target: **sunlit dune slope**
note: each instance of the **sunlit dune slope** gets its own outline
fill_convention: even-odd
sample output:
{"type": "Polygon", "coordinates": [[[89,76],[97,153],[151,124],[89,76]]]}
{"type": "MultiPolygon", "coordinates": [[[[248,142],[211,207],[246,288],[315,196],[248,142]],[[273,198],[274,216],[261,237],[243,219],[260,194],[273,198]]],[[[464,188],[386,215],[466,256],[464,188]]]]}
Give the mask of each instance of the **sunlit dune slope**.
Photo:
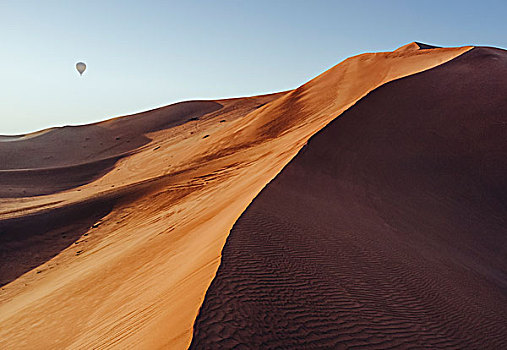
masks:
{"type": "Polygon", "coordinates": [[[221,250],[231,227],[256,195],[297,153],[309,138],[371,91],[387,82],[433,68],[467,52],[471,47],[421,50],[415,42],[399,51],[358,55],[348,59],[295,90],[271,95],[225,100],[182,103],[136,115],[87,126],[52,129],[39,134],[0,140],[0,196],[1,283],[5,284],[0,291],[0,347],[9,349],[100,348],[185,348],[190,344],[193,324],[207,289],[219,265],[221,250]]]}
{"type": "Polygon", "coordinates": [[[256,349],[283,349],[416,348],[507,349],[507,51],[488,48],[474,48],[469,52],[439,67],[386,84],[371,93],[310,139],[307,145],[261,192],[234,225],[222,253],[222,261],[196,322],[192,349],[231,349],[241,345],[256,349]]]}

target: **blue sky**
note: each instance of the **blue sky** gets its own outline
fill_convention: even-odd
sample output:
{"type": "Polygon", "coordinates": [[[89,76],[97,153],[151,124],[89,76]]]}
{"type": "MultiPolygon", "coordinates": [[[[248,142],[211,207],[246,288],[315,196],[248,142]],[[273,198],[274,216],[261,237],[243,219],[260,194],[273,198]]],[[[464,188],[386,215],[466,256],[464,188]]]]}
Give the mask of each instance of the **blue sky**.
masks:
{"type": "Polygon", "coordinates": [[[390,51],[413,40],[443,46],[483,45],[507,48],[507,1],[279,1],[42,1],[0,1],[0,134],[18,134],[55,126],[89,123],[190,99],[211,99],[261,94],[295,88],[346,58],[363,52],[390,51]],[[81,78],[75,69],[76,61],[85,61],[89,68],[81,78]]]}

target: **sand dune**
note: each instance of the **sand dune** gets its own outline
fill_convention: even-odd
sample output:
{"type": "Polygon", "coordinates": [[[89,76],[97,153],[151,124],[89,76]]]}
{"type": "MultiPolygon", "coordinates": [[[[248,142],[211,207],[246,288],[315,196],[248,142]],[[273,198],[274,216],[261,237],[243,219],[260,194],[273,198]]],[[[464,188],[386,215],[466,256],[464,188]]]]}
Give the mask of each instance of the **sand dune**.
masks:
{"type": "MultiPolygon", "coordinates": [[[[355,104],[373,90],[391,81],[421,72],[474,52],[471,47],[426,49],[415,43],[393,52],[365,54],[350,58],[295,90],[269,95],[227,100],[188,102],[88,126],[57,128],[38,134],[0,143],[0,196],[1,283],[5,283],[0,292],[0,347],[21,349],[42,348],[185,348],[190,344],[193,324],[207,289],[217,270],[223,245],[232,226],[254,198],[298,152],[312,136],[355,104]]],[[[228,268],[227,259],[227,247],[223,268],[228,268]]]]}
{"type": "Polygon", "coordinates": [[[3,185],[0,191],[1,197],[22,197],[49,194],[86,184],[102,176],[111,170],[117,161],[151,141],[145,134],[183,124],[191,118],[197,119],[208,113],[222,108],[221,104],[211,101],[192,101],[177,104],[134,115],[112,119],[107,121],[78,127],[69,126],[60,128],[53,128],[46,131],[24,136],[19,141],[4,143],[0,155],[0,180],[3,185]]]}
{"type": "Polygon", "coordinates": [[[367,96],[312,138],[308,144],[258,196],[234,225],[223,251],[222,262],[197,319],[192,347],[196,349],[226,349],[245,344],[248,348],[321,349],[368,347],[501,349],[507,347],[507,116],[507,51],[485,48],[475,49],[439,67],[386,84],[367,96]]]}

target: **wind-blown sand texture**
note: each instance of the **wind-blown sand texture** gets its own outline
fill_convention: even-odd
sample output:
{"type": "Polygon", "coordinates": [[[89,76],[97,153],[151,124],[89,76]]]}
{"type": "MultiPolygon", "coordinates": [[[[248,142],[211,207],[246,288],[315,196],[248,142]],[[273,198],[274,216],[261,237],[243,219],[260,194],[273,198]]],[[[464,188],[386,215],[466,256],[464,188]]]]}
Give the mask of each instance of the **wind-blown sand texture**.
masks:
{"type": "Polygon", "coordinates": [[[507,52],[495,49],[475,48],[469,52],[439,67],[386,84],[371,93],[312,138],[305,147],[257,197],[234,225],[223,251],[222,263],[208,292],[196,323],[192,349],[254,348],[258,349],[411,348],[506,349],[507,342],[507,52]]]}
{"type": "MultiPolygon", "coordinates": [[[[472,47],[420,50],[419,44],[413,43],[393,52],[365,54],[348,59],[295,90],[269,95],[227,100],[186,102],[135,115],[86,126],[49,129],[34,135],[0,139],[0,247],[2,288],[0,292],[0,347],[9,349],[54,348],[186,348],[190,344],[193,324],[208,288],[217,270],[225,240],[235,222],[255,197],[287,164],[312,136],[373,90],[391,81],[425,71],[454,59],[473,54],[472,47]]],[[[221,271],[211,289],[196,327],[196,342],[200,341],[204,313],[221,275],[221,271]]],[[[475,260],[474,272],[482,266],[502,266],[502,259],[494,263],[481,256],[475,260]]],[[[223,269],[228,268],[227,259],[230,243],[225,250],[223,269]]],[[[458,88],[441,81],[443,87],[458,88]]]]}

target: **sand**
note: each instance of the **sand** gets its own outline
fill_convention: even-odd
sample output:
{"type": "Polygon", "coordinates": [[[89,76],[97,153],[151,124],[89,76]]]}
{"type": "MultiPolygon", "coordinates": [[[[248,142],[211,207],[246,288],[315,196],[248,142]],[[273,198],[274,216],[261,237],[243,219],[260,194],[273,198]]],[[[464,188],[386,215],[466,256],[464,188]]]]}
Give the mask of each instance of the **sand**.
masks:
{"type": "Polygon", "coordinates": [[[222,262],[197,319],[191,348],[202,349],[254,348],[259,349],[416,348],[502,349],[507,347],[507,163],[507,50],[475,48],[469,52],[439,67],[386,84],[371,93],[310,139],[307,145],[262,191],[234,225],[222,253],[222,262]]]}
{"type": "Polygon", "coordinates": [[[0,313],[0,347],[21,349],[78,348],[186,348],[191,343],[193,324],[206,292],[219,266],[222,248],[232,226],[255,197],[297,153],[313,135],[376,88],[391,81],[430,69],[468,52],[472,47],[423,49],[414,43],[399,51],[358,55],[346,60],[296,90],[276,94],[236,99],[184,103],[87,126],[58,128],[0,143],[0,152],[2,185],[0,190],[1,270],[0,313]],[[44,176],[49,170],[62,176],[44,176]],[[75,168],[81,166],[87,169],[86,175],[75,168]]]}

